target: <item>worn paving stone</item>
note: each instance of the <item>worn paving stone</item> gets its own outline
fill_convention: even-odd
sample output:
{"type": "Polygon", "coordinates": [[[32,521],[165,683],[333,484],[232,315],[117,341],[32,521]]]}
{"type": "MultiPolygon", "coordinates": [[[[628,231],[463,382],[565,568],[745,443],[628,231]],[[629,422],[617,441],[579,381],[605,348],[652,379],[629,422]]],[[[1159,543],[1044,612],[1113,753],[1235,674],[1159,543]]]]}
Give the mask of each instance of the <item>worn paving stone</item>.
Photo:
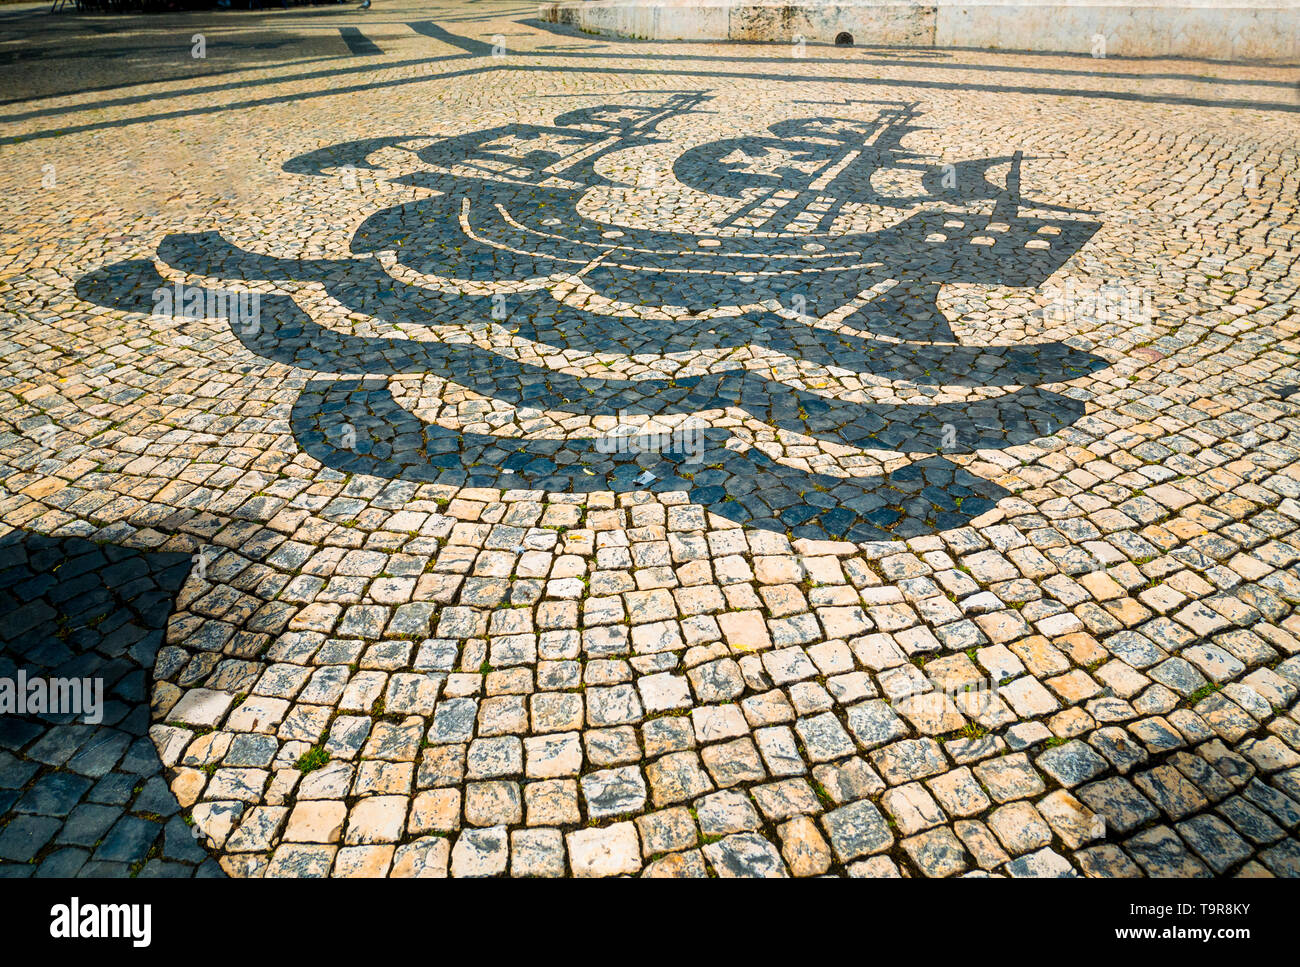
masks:
{"type": "Polygon", "coordinates": [[[503,825],[481,829],[467,829],[458,836],[452,849],[450,858],[452,875],[459,877],[485,877],[501,875],[507,868],[510,850],[506,829],[503,825]]]}
{"type": "Polygon", "coordinates": [[[868,855],[885,851],[894,843],[894,836],[877,808],[868,802],[860,801],[831,811],[823,816],[822,822],[834,850],[841,862],[847,862],[868,855]]]}
{"type": "Polygon", "coordinates": [[[1045,819],[1055,834],[1072,850],[1077,850],[1084,844],[1105,838],[1107,831],[1105,819],[1087,808],[1076,798],[1065,790],[1058,790],[1045,797],[1036,804],[1038,813],[1045,819]]]}
{"type": "Polygon", "coordinates": [[[1035,795],[1047,789],[1042,779],[1033,768],[1027,756],[1021,752],[986,760],[975,765],[972,771],[987,790],[994,801],[1000,803],[1035,795]]]}
{"type": "Polygon", "coordinates": [[[1148,876],[1166,878],[1176,877],[1181,878],[1208,877],[1210,872],[1187,848],[1174,832],[1168,826],[1157,826],[1138,834],[1124,842],[1125,851],[1134,858],[1148,876]]]}
{"type": "Polygon", "coordinates": [[[698,833],[695,820],[688,809],[676,807],[645,814],[635,819],[644,853],[647,857],[696,846],[698,839],[698,833]]]}
{"type": "Polygon", "coordinates": [[[1235,864],[1250,857],[1252,853],[1251,847],[1222,820],[1212,815],[1200,815],[1177,825],[1177,830],[1182,837],[1202,859],[1218,874],[1222,874],[1235,864]]]}
{"type": "Polygon", "coordinates": [[[781,878],[789,875],[780,854],[771,842],[757,833],[737,833],[705,845],[703,850],[706,858],[720,878],[781,878]]]}
{"type": "Polygon", "coordinates": [[[1076,851],[1074,858],[1085,876],[1092,878],[1138,878],[1143,875],[1141,870],[1121,848],[1112,843],[1076,851]]]}
{"type": "Polygon", "coordinates": [[[565,854],[563,836],[559,829],[519,829],[511,833],[510,874],[515,877],[559,877],[565,874],[565,854]]]}
{"type": "Polygon", "coordinates": [[[782,844],[782,854],[792,875],[798,877],[817,876],[826,872],[834,859],[831,851],[816,825],[809,817],[799,816],[782,825],[778,830],[782,844]]]}
{"type": "Polygon", "coordinates": [[[601,828],[581,830],[566,834],[570,865],[575,876],[584,877],[601,877],[636,873],[641,869],[642,863],[640,847],[635,827],[632,823],[624,822],[601,828]]]}
{"type": "Polygon", "coordinates": [[[734,790],[726,790],[705,796],[696,801],[694,805],[695,816],[702,834],[707,837],[714,837],[738,832],[758,830],[763,824],[758,812],[745,793],[734,790]]]}
{"type": "Polygon", "coordinates": [[[1073,878],[1079,875],[1066,859],[1048,847],[1035,852],[1021,857],[1007,864],[1006,869],[1009,875],[1016,878],[1073,878]]]}
{"type": "Polygon", "coordinates": [[[1208,803],[1197,787],[1172,766],[1159,766],[1149,771],[1135,775],[1134,782],[1169,818],[1180,819],[1205,807],[1208,803]]]}
{"type": "Polygon", "coordinates": [[[1036,767],[1064,786],[1071,788],[1096,777],[1107,769],[1107,762],[1087,745],[1079,740],[1074,740],[1047,750],[1035,759],[1036,767]]]}
{"type": "Polygon", "coordinates": [[[1080,787],[1078,791],[1079,798],[1095,812],[1105,817],[1108,827],[1120,833],[1128,832],[1159,815],[1157,808],[1131,782],[1119,777],[1113,777],[1080,787]]]}
{"type": "Polygon", "coordinates": [[[588,815],[596,820],[614,816],[639,812],[644,808],[647,798],[646,786],[641,773],[636,767],[630,766],[590,773],[582,777],[581,783],[588,815]]]}
{"type": "Polygon", "coordinates": [[[649,878],[707,878],[708,874],[701,851],[693,850],[670,854],[648,863],[640,875],[649,878]]]}
{"type": "Polygon", "coordinates": [[[909,856],[925,876],[939,878],[959,874],[967,868],[965,853],[959,840],[948,827],[940,827],[903,840],[901,844],[909,856]]]}

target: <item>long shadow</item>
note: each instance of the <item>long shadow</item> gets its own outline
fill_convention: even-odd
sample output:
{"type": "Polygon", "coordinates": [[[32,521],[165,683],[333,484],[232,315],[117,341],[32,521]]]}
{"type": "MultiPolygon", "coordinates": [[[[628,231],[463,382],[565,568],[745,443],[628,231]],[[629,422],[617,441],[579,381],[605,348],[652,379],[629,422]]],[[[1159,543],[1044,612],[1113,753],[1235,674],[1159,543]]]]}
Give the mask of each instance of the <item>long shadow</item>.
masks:
{"type": "MultiPolygon", "coordinates": [[[[190,87],[183,91],[165,95],[153,93],[127,96],[85,105],[35,110],[19,114],[0,116],[0,122],[13,122],[41,117],[58,116],[92,110],[165,100],[286,83],[332,78],[342,75],[373,71],[376,65],[360,65],[353,67],[327,69],[286,77],[267,78],[190,87]]],[[[384,64],[385,68],[421,65],[462,60],[466,57],[462,54],[450,54],[444,56],[384,64]]],[[[314,63],[350,57],[341,49],[336,57],[318,58],[303,63],[314,63]]],[[[249,70],[265,69],[267,65],[251,65],[224,73],[242,72],[249,70]]],[[[173,117],[191,112],[182,110],[159,117],[173,117]]],[[[205,109],[196,109],[198,113],[214,113],[205,109]]],[[[156,77],[153,81],[140,83],[157,83],[156,77]]],[[[205,78],[213,75],[204,73],[205,78]]],[[[218,106],[217,111],[226,109],[218,106]]],[[[61,95],[41,95],[51,97],[61,95]]]]}
{"type": "MultiPolygon", "coordinates": [[[[191,47],[188,37],[182,38],[167,34],[167,43],[149,47],[136,44],[115,50],[111,55],[101,48],[68,50],[34,47],[12,50],[0,50],[0,68],[32,61],[100,59],[110,56],[118,58],[130,58],[154,53],[179,60],[178,55],[185,55],[191,47]]],[[[258,35],[259,39],[247,41],[214,37],[206,50],[214,56],[227,51],[276,50],[293,46],[300,46],[310,38],[295,34],[269,35],[258,35]]],[[[159,64],[155,63],[144,69],[155,69],[159,64]]]]}
{"type": "Polygon", "coordinates": [[[416,21],[405,24],[417,33],[440,41],[459,48],[473,56],[487,56],[493,53],[493,45],[476,39],[453,34],[431,21],[416,21]]]}
{"type": "MultiPolygon", "coordinates": [[[[1122,101],[1145,104],[1165,104],[1294,113],[1300,112],[1300,102],[1225,100],[1193,96],[1070,88],[1038,87],[901,79],[828,77],[755,72],[676,69],[661,65],[651,68],[590,66],[583,69],[588,73],[614,75],[657,76],[670,75],[693,78],[757,79],[781,83],[813,83],[827,80],[846,87],[897,88],[932,90],[959,90],[1122,101]]],[[[177,117],[210,114],[330,96],[466,77],[491,71],[561,72],[572,68],[514,64],[507,58],[492,58],[491,64],[438,75],[391,79],[383,81],[159,113],[112,121],[94,122],[0,139],[0,144],[47,139],[80,132],[118,128],[177,117]]],[[[466,53],[443,58],[421,59],[384,64],[385,68],[422,65],[443,60],[476,59],[489,53],[492,46],[472,38],[460,37],[426,22],[428,35],[462,48],[466,53]]],[[[335,77],[356,72],[373,70],[372,64],[294,77],[277,78],[269,83],[287,83],[324,76],[335,77]]],[[[540,54],[534,51],[527,55],[572,58],[598,57],[605,59],[627,55],[575,52],[540,54]]],[[[716,62],[719,58],[700,55],[660,55],[650,59],[659,61],[698,60],[716,62]]],[[[31,116],[52,116],[94,109],[100,105],[81,105],[69,108],[57,108],[31,116]]],[[[228,87],[262,86],[269,82],[260,80],[235,84],[228,87]]],[[[748,62],[763,63],[772,62],[767,58],[736,58],[748,62]]],[[[184,97],[194,92],[181,90],[165,97],[184,97]]],[[[988,68],[967,65],[967,69],[999,70],[988,68]]]]}
{"type": "Polygon", "coordinates": [[[0,714],[0,877],[224,876],[220,867],[194,839],[167,784],[162,764],[149,736],[151,675],[175,597],[192,566],[188,554],[149,552],[75,538],[54,538],[13,530],[0,538],[0,685],[25,681],[28,705],[17,714],[0,714]],[[60,707],[33,708],[38,689],[41,682],[61,698],[60,707]],[[52,683],[91,683],[74,707],[63,705],[75,692],[52,683]]]}
{"type": "MultiPolygon", "coordinates": [[[[154,77],[150,79],[67,89],[26,96],[0,99],[0,107],[42,100],[107,92],[157,83],[165,78],[154,77]]],[[[50,114],[73,113],[83,110],[93,110],[130,103],[160,99],[157,93],[129,98],[120,98],[66,108],[48,109],[50,114]]],[[[208,70],[202,75],[203,79],[266,69],[266,64],[250,64],[222,70],[208,70]]],[[[274,66],[285,68],[297,67],[337,60],[343,56],[341,52],[337,55],[282,62],[274,66]]],[[[0,117],[0,121],[23,120],[46,115],[47,111],[32,111],[27,113],[0,117]]],[[[184,93],[191,94],[204,90],[192,88],[184,93]]]]}
{"type": "Polygon", "coordinates": [[[359,28],[350,26],[339,27],[339,33],[346,44],[350,53],[356,56],[378,56],[383,54],[382,49],[362,33],[359,28]]]}
{"type": "MultiPolygon", "coordinates": [[[[309,99],[390,88],[437,79],[446,80],[475,76],[491,72],[492,65],[430,76],[415,78],[397,79],[313,92],[273,96],[220,105],[197,106],[125,120],[97,122],[38,132],[0,138],[0,145],[50,139],[73,133],[120,128],[155,121],[215,114],[255,107],[298,102],[309,99]]],[[[277,79],[276,83],[291,82],[293,78],[277,79]]],[[[370,71],[375,68],[370,65],[356,69],[370,71]]],[[[250,82],[242,86],[257,86],[260,82],[250,82]]],[[[171,97],[184,97],[186,92],[179,92],[171,97]]],[[[463,55],[453,55],[450,59],[460,60],[463,55]]]]}

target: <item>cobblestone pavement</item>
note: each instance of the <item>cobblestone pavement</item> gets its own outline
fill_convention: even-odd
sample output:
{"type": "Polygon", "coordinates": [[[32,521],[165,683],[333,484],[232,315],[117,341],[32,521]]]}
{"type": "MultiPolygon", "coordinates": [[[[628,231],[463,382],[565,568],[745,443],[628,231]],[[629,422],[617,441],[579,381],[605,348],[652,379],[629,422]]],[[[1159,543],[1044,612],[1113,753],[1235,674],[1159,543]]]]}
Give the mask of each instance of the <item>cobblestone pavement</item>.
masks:
{"type": "MultiPolygon", "coordinates": [[[[958,52],[640,43],[540,25],[527,4],[400,3],[136,21],[42,18],[40,42],[0,52],[6,221],[0,228],[0,501],[10,633],[0,672],[113,675],[117,762],[81,768],[84,726],[0,722],[0,872],[214,871],[240,876],[812,876],[1294,876],[1300,874],[1300,414],[1296,74],[1279,68],[958,52]],[[158,764],[132,733],[154,649],[149,733],[158,764]],[[102,633],[80,593],[114,599],[102,633]],[[169,839],[188,820],[201,836],[174,855],[169,839]],[[22,633],[38,613],[66,636],[22,633]],[[113,635],[127,608],[139,641],[113,635]]],[[[19,38],[36,15],[21,8],[4,19],[19,38]]]]}
{"type": "Polygon", "coordinates": [[[16,682],[20,672],[29,678],[97,679],[104,689],[97,715],[11,714],[0,717],[0,811],[7,821],[0,835],[0,876],[87,877],[224,875],[182,816],[150,738],[149,674],[163,639],[173,600],[191,567],[189,554],[155,553],[77,538],[55,539],[13,529],[0,539],[0,677],[16,682]]]}

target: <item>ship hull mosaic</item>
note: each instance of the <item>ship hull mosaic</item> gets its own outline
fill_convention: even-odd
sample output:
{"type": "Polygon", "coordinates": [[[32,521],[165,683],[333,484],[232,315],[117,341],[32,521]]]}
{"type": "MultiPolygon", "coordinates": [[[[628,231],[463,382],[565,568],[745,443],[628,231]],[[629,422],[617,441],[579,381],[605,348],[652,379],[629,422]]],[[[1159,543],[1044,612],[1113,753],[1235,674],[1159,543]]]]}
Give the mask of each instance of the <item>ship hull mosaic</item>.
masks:
{"type": "MultiPolygon", "coordinates": [[[[1083,393],[1060,385],[1104,368],[1100,357],[1060,342],[974,347],[960,343],[936,301],[944,283],[1041,287],[1100,227],[1083,213],[1022,201],[1020,154],[940,166],[902,146],[917,114],[909,105],[883,104],[871,121],[819,116],[781,121],[761,137],[722,139],[684,149],[671,166],[676,186],[722,200],[727,213],[706,232],[673,231],[595,217],[583,207],[586,194],[616,184],[600,171],[603,158],[667,140],[658,130],[669,117],[705,109],[706,94],[668,95],[655,104],[612,104],[563,113],[549,125],[508,125],[448,138],[396,137],[344,143],[294,158],[283,169],[298,178],[320,178],[383,170],[373,159],[396,148],[413,154],[421,167],[389,180],[421,190],[423,197],[375,212],[354,231],[349,259],[278,258],[247,252],[212,232],[167,236],[152,259],[117,263],[86,275],[77,286],[82,299],[122,309],[156,312],[145,300],[180,276],[206,279],[202,312],[222,317],[251,354],[313,373],[292,409],[292,434],[306,453],[337,471],[406,480],[556,492],[679,491],[726,519],[801,536],[860,540],[907,537],[963,525],[1007,492],[950,459],[951,455],[1022,444],[1054,433],[1084,415],[1083,393]],[[538,434],[483,431],[423,418],[394,394],[393,377],[434,376],[517,412],[552,417],[538,434]],[[735,433],[735,412],[777,432],[864,453],[907,458],[901,467],[857,473],[817,472],[770,456],[735,433]],[[909,401],[885,404],[861,393],[831,395],[777,374],[772,354],[879,385],[907,386],[909,401]],[[315,320],[293,292],[313,282],[348,312],[419,336],[356,335],[315,320]],[[513,349],[522,342],[558,358],[671,360],[672,365],[631,378],[541,364],[513,349]],[[221,290],[268,282],[252,326],[221,290]],[[884,227],[854,228],[851,214],[902,213],[884,227]],[[917,404],[953,386],[977,390],[977,398],[917,404]],[[912,194],[883,190],[878,172],[901,172],[912,194]],[[583,432],[555,433],[565,416],[589,418],[583,432]],[[761,350],[770,360],[759,370],[736,355],[761,350]],[[594,432],[594,418],[618,421],[612,431],[594,432]]],[[[179,297],[168,311],[185,316],[179,297]]]]}

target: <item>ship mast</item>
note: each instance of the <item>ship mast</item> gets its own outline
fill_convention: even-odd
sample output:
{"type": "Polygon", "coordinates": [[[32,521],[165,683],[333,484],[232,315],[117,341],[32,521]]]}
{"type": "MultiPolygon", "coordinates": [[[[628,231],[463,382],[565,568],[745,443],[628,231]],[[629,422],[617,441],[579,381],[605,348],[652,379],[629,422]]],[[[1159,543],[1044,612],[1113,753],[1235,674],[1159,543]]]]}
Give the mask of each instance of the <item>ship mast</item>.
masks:
{"type": "MultiPolygon", "coordinates": [[[[887,200],[870,189],[870,171],[894,166],[881,162],[882,157],[904,154],[900,141],[916,111],[916,102],[881,111],[868,130],[859,138],[841,137],[838,151],[828,158],[814,179],[792,197],[781,202],[754,230],[761,233],[782,233],[822,197],[835,196],[842,202],[847,199],[848,191],[836,194],[831,187],[853,180],[868,185],[867,198],[887,200]]],[[[722,221],[720,227],[733,225],[772,203],[773,196],[780,190],[779,186],[758,195],[722,221]]],[[[838,214],[839,206],[829,206],[826,211],[818,212],[815,233],[826,233],[838,214]]],[[[912,165],[896,165],[900,167],[920,167],[912,165]]]]}

